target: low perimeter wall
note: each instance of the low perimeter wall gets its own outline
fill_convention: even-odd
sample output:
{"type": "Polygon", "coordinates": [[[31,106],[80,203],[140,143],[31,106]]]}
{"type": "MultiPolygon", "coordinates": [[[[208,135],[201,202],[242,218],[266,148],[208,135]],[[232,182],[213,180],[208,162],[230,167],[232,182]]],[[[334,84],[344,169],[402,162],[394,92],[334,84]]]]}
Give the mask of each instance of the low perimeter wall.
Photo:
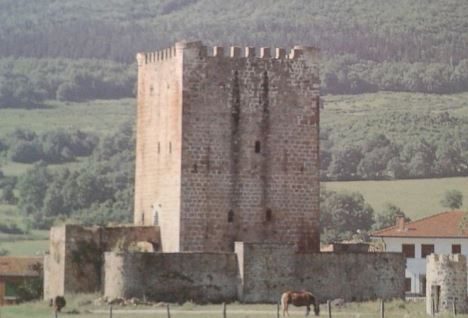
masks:
{"type": "Polygon", "coordinates": [[[129,298],[135,297],[161,301],[171,301],[220,302],[238,300],[248,303],[270,303],[277,302],[282,292],[289,290],[309,290],[319,297],[322,302],[328,299],[342,298],[348,301],[356,301],[380,298],[404,298],[405,257],[400,253],[318,253],[296,254],[289,246],[274,244],[236,243],[236,253],[105,253],[105,296],[112,298],[117,297],[129,298]]]}
{"type": "Polygon", "coordinates": [[[235,253],[123,253],[107,252],[105,256],[105,280],[104,295],[110,298],[120,297],[125,298],[135,297],[161,301],[176,302],[192,301],[200,303],[207,302],[217,302],[232,301],[237,299],[238,273],[237,259],[235,253]]]}
{"type": "Polygon", "coordinates": [[[236,252],[238,258],[242,284],[239,288],[239,299],[246,303],[267,302],[277,302],[281,293],[287,290],[308,290],[315,294],[322,302],[328,299],[342,298],[348,301],[357,301],[381,298],[404,298],[405,257],[400,253],[319,253],[295,254],[293,250],[284,245],[264,244],[236,243],[236,252]]]}

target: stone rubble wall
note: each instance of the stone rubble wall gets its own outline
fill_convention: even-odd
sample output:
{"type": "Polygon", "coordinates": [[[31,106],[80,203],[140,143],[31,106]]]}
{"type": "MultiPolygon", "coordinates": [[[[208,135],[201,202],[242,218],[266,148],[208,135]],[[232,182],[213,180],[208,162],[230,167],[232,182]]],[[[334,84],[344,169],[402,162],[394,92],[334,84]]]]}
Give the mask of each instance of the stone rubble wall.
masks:
{"type": "Polygon", "coordinates": [[[44,298],[48,299],[58,296],[62,296],[68,293],[81,293],[101,291],[103,275],[102,271],[104,252],[115,250],[125,250],[138,242],[149,242],[158,247],[160,242],[159,229],[153,226],[126,226],[104,227],[85,227],[77,225],[64,225],[51,228],[49,255],[45,256],[44,267],[44,298]]]}
{"type": "Polygon", "coordinates": [[[309,290],[323,302],[329,299],[342,298],[348,301],[361,301],[382,298],[404,298],[405,257],[400,253],[295,253],[292,245],[241,243],[236,243],[236,253],[105,253],[105,280],[104,295],[109,298],[144,298],[155,301],[227,302],[236,300],[248,303],[276,303],[283,292],[287,290],[309,290]]]}
{"type": "Polygon", "coordinates": [[[466,256],[459,254],[442,255],[432,254],[426,257],[426,313],[432,314],[433,299],[437,303],[437,292],[432,286],[440,286],[439,303],[434,304],[442,312],[447,311],[452,313],[454,298],[456,307],[458,313],[468,313],[467,290],[467,269],[466,256]]]}
{"type": "Polygon", "coordinates": [[[208,302],[212,303],[233,301],[237,299],[238,271],[235,253],[124,253],[106,252],[105,257],[105,281],[104,294],[108,299],[119,298],[128,299],[134,297],[142,299],[172,302],[178,302],[193,301],[199,303],[208,302]]]}

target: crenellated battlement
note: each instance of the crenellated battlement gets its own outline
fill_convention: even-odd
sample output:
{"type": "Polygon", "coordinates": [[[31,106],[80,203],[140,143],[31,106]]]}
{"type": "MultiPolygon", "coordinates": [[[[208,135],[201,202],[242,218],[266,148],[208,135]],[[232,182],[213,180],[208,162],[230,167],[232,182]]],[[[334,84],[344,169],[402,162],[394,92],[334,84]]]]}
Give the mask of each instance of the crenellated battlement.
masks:
{"type": "Polygon", "coordinates": [[[136,57],[139,66],[140,65],[147,64],[151,64],[166,60],[171,59],[177,56],[177,50],[175,46],[172,47],[153,52],[150,52],[138,53],[136,57]]]}
{"type": "Polygon", "coordinates": [[[318,62],[319,49],[313,47],[297,46],[290,49],[289,52],[283,48],[278,48],[262,47],[258,49],[254,47],[244,47],[232,46],[228,48],[220,46],[208,47],[203,45],[199,40],[195,42],[178,42],[172,47],[155,52],[143,53],[137,53],[137,60],[139,65],[150,64],[170,59],[184,53],[182,52],[185,50],[195,51],[195,56],[202,57],[237,58],[254,59],[254,58],[263,59],[278,59],[285,60],[306,59],[314,62],[318,62]]]}

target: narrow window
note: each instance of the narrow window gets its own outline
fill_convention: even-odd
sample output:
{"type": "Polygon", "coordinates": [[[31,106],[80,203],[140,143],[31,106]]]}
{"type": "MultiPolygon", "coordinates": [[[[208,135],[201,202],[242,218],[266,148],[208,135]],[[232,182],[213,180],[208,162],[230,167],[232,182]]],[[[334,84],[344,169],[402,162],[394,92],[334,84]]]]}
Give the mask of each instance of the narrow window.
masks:
{"type": "Polygon", "coordinates": [[[405,278],[405,292],[411,292],[411,278],[405,278]]]}
{"type": "Polygon", "coordinates": [[[434,245],[432,244],[422,244],[421,247],[421,258],[426,258],[426,256],[431,254],[434,253],[434,245]]]}
{"type": "Polygon", "coordinates": [[[141,223],[143,226],[145,219],[144,211],[141,215],[141,223]]]}
{"type": "Polygon", "coordinates": [[[461,245],[459,244],[452,244],[452,254],[461,254],[461,245]]]}
{"type": "Polygon", "coordinates": [[[260,153],[261,151],[261,145],[260,141],[256,141],[255,144],[255,153],[260,153]]]}
{"type": "Polygon", "coordinates": [[[233,210],[229,210],[228,215],[228,223],[232,223],[234,220],[234,212],[233,210]]]}
{"type": "Polygon", "coordinates": [[[404,254],[406,258],[414,258],[415,256],[415,245],[413,244],[402,244],[402,253],[404,254]]]}
{"type": "Polygon", "coordinates": [[[193,164],[192,171],[192,173],[197,173],[198,171],[198,169],[197,164],[193,164]]]}
{"type": "Polygon", "coordinates": [[[157,153],[160,154],[160,142],[158,142],[157,149],[157,153]]]}
{"type": "Polygon", "coordinates": [[[272,211],[271,209],[267,209],[266,211],[265,218],[267,222],[270,222],[272,219],[272,211]]]}
{"type": "Polygon", "coordinates": [[[172,144],[173,143],[169,142],[169,153],[172,153],[172,144]]]}

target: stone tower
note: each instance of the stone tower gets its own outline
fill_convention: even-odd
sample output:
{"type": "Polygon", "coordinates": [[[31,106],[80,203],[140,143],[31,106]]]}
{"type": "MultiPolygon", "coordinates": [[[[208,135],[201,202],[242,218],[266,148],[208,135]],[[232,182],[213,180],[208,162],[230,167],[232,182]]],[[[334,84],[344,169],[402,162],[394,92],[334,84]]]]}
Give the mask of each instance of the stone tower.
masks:
{"type": "Polygon", "coordinates": [[[426,310],[427,314],[433,314],[446,311],[452,311],[455,301],[456,313],[464,313],[468,312],[467,294],[467,269],[466,258],[464,255],[456,254],[444,255],[432,254],[426,257],[426,310]]]}
{"type": "Polygon", "coordinates": [[[271,53],[270,48],[261,48],[258,56],[254,48],[231,47],[227,53],[222,46],[209,50],[199,42],[178,42],[175,46],[158,52],[138,54],[138,105],[136,175],[134,223],[141,225],[160,225],[163,252],[194,251],[234,251],[234,241],[284,243],[294,244],[297,251],[319,251],[319,93],[318,50],[307,47],[295,47],[288,54],[283,48],[271,53]]]}

